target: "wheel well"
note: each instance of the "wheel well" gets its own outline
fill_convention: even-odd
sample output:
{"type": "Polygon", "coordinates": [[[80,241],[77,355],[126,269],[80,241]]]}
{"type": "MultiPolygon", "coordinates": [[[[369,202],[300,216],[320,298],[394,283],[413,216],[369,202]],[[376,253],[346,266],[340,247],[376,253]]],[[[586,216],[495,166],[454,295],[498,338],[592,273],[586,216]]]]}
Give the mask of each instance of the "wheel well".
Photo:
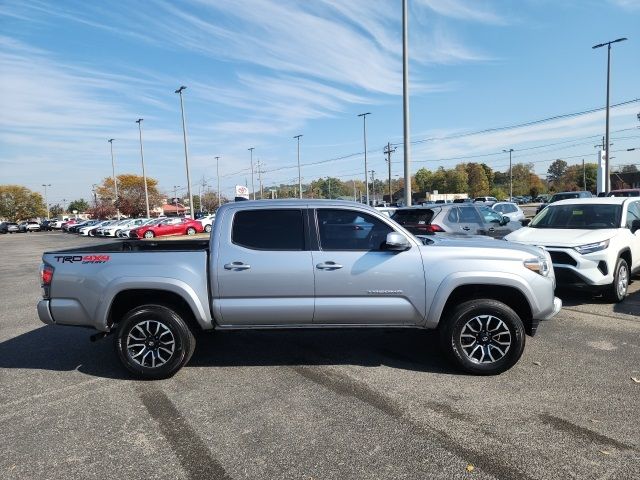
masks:
{"type": "Polygon", "coordinates": [[[628,249],[624,249],[619,255],[619,257],[624,259],[627,263],[630,270],[632,266],[632,260],[631,251],[628,249]]]}
{"type": "Polygon", "coordinates": [[[511,287],[498,285],[472,284],[457,287],[450,295],[446,303],[442,313],[441,318],[446,318],[453,309],[460,304],[470,300],[484,298],[497,300],[505,304],[515,311],[523,322],[527,334],[531,335],[535,334],[538,322],[534,322],[532,316],[531,308],[526,298],[522,292],[515,287],[511,287]]]}
{"type": "Polygon", "coordinates": [[[108,324],[110,327],[121,319],[130,310],[140,305],[153,304],[165,306],[174,310],[182,317],[193,332],[201,330],[200,326],[196,320],[192,310],[184,298],[173,292],[164,290],[144,289],[136,289],[134,290],[126,290],[118,293],[112,302],[108,316],[108,324]]]}

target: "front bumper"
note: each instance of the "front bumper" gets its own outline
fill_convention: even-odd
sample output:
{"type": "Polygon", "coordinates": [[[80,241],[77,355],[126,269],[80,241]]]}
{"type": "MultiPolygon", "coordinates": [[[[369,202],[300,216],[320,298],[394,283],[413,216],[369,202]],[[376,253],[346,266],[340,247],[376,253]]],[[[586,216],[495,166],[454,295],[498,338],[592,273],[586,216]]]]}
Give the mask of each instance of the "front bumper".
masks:
{"type": "Polygon", "coordinates": [[[558,287],[591,288],[596,289],[610,285],[613,281],[613,268],[609,264],[609,249],[607,249],[583,255],[570,248],[548,247],[547,250],[551,256],[552,261],[556,275],[558,287]]]}

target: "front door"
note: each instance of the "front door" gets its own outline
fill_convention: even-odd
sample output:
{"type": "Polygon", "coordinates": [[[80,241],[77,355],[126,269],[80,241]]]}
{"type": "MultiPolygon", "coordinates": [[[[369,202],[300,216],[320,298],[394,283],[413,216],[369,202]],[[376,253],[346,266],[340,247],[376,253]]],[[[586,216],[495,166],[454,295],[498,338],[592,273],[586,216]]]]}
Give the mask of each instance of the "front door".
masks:
{"type": "Polygon", "coordinates": [[[411,249],[402,252],[385,250],[386,235],[394,230],[388,223],[368,213],[347,208],[332,208],[316,210],[317,231],[319,238],[319,249],[313,251],[313,266],[315,273],[315,303],[314,324],[367,324],[390,325],[415,325],[424,322],[425,302],[425,280],[420,249],[412,243],[411,249]]]}
{"type": "Polygon", "coordinates": [[[634,271],[640,268],[640,229],[633,233],[631,233],[632,223],[635,220],[640,220],[640,201],[633,201],[628,203],[626,214],[626,228],[629,229],[629,240],[632,257],[632,265],[628,266],[634,271]]]}
{"type": "Polygon", "coordinates": [[[253,210],[244,210],[236,212],[231,220],[231,231],[221,236],[219,245],[215,245],[214,258],[218,284],[211,289],[219,293],[219,297],[213,300],[219,307],[223,326],[272,325],[302,325],[312,323],[314,304],[314,283],[311,252],[308,247],[307,233],[305,226],[306,212],[300,208],[257,208],[253,210]]]}

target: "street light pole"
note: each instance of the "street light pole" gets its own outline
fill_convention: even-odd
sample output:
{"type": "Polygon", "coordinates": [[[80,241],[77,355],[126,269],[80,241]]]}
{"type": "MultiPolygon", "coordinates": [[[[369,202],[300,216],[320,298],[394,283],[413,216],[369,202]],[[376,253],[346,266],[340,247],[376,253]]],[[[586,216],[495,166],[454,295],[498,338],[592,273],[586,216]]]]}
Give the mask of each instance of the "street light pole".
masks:
{"type": "Polygon", "coordinates": [[[621,38],[593,46],[592,49],[596,49],[607,45],[607,71],[606,94],[606,123],[605,130],[606,128],[605,137],[605,168],[606,172],[605,179],[605,192],[608,194],[610,190],[610,180],[609,135],[610,102],[610,68],[611,44],[627,40],[627,38],[621,38]]]}
{"type": "Polygon", "coordinates": [[[299,194],[299,198],[302,199],[302,190],[301,177],[300,156],[300,138],[304,135],[300,134],[293,137],[293,138],[297,139],[297,152],[298,172],[299,194]]]}
{"type": "Polygon", "coordinates": [[[515,149],[511,148],[508,150],[503,149],[504,154],[505,153],[509,153],[509,175],[510,181],[509,186],[510,184],[510,196],[509,201],[512,202],[513,200],[513,194],[512,167],[512,153],[515,149]]]}
{"type": "Polygon", "coordinates": [[[408,41],[408,9],[407,0],[403,0],[402,8],[403,18],[402,24],[403,30],[403,122],[404,144],[404,192],[405,196],[404,200],[405,206],[412,206],[410,152],[410,128],[409,105],[409,84],[408,41]]]}
{"type": "Polygon", "coordinates": [[[190,174],[188,155],[187,137],[185,117],[182,92],[188,87],[185,86],[180,86],[174,93],[179,94],[180,100],[183,134],[184,145],[185,159],[187,179],[187,185],[189,200],[190,215],[193,220],[195,217],[193,199],[191,187],[190,174]]]}
{"type": "Polygon", "coordinates": [[[396,151],[395,150],[397,149],[391,149],[390,144],[390,142],[388,142],[387,146],[384,152],[387,156],[388,168],[388,177],[389,199],[389,204],[393,203],[392,191],[391,180],[391,153],[396,151]]]}
{"type": "Polygon", "coordinates": [[[221,199],[220,192],[220,184],[219,165],[219,156],[215,156],[216,162],[216,167],[217,185],[217,189],[218,209],[220,206],[221,199]]]}
{"type": "Polygon", "coordinates": [[[174,185],[173,187],[174,189],[174,196],[173,201],[175,205],[176,213],[176,217],[178,214],[178,208],[177,189],[180,188],[182,187],[180,186],[174,185]]]}
{"type": "Polygon", "coordinates": [[[366,116],[371,114],[371,112],[365,112],[367,113],[358,114],[358,117],[363,117],[363,127],[364,149],[364,163],[365,175],[366,197],[365,195],[366,200],[366,204],[369,205],[369,187],[368,176],[367,155],[367,151],[366,128],[366,116]]]}
{"type": "Polygon", "coordinates": [[[115,174],[115,165],[113,149],[113,143],[114,139],[112,138],[107,141],[110,143],[111,158],[112,164],[112,173],[114,185],[114,190],[115,200],[117,211],[117,220],[120,220],[120,214],[119,209],[117,205],[118,197],[117,180],[115,174]]]}
{"type": "Polygon", "coordinates": [[[376,203],[376,199],[375,180],[375,170],[372,170],[370,171],[371,175],[372,193],[373,197],[373,202],[374,204],[376,203]]]}
{"type": "Polygon", "coordinates": [[[254,177],[253,157],[253,153],[254,147],[250,147],[248,150],[250,151],[250,156],[251,176],[251,184],[253,199],[253,200],[257,199],[255,198],[254,177]]]}
{"type": "Polygon", "coordinates": [[[144,157],[143,153],[142,130],[142,126],[143,118],[139,118],[136,122],[138,124],[139,128],[140,151],[141,157],[142,167],[143,179],[145,194],[146,210],[146,214],[147,218],[150,218],[150,213],[148,191],[147,182],[145,168],[144,157]]]}
{"type": "Polygon", "coordinates": [[[51,219],[50,218],[49,207],[47,195],[47,187],[49,187],[52,185],[50,184],[42,184],[43,188],[44,186],[45,196],[45,202],[47,213],[47,220],[51,219]]]}

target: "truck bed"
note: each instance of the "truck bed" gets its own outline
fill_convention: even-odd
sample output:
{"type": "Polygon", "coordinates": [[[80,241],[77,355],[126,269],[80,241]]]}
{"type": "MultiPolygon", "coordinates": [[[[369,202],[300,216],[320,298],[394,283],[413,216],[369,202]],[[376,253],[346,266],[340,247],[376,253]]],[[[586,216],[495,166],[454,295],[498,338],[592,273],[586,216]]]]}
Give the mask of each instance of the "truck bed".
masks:
{"type": "Polygon", "coordinates": [[[97,252],[104,253],[114,253],[155,251],[206,251],[209,247],[209,239],[194,239],[192,240],[167,240],[155,241],[146,240],[118,241],[93,245],[89,245],[68,249],[45,252],[45,254],[60,253],[93,253],[97,252]]]}

